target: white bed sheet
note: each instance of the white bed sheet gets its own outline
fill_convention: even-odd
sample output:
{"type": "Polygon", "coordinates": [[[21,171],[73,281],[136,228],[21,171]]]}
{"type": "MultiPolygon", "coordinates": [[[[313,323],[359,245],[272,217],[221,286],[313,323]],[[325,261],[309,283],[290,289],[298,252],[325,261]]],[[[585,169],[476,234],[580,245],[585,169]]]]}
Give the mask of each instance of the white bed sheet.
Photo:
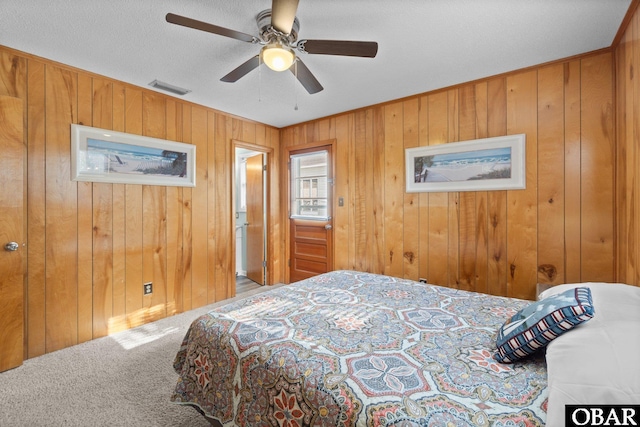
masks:
{"type": "Polygon", "coordinates": [[[580,325],[555,339],[548,345],[546,355],[548,374],[549,395],[547,417],[547,426],[563,426],[565,418],[565,404],[640,404],[640,287],[622,284],[602,283],[581,283],[555,286],[543,292],[539,298],[543,298],[577,286],[588,286],[591,290],[595,313],[592,319],[580,325]]]}

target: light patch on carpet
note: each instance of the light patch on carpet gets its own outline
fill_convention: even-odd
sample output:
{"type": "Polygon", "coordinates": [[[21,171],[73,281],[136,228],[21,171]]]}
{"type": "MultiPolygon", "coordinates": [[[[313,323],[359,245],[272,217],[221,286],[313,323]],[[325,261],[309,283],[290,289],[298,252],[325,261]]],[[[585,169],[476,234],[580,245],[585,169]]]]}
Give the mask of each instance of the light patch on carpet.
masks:
{"type": "Polygon", "coordinates": [[[158,328],[156,324],[148,324],[133,329],[120,332],[109,337],[114,340],[126,350],[128,350],[152,342],[165,336],[179,331],[179,328],[175,327],[170,327],[162,329],[158,328]]]}

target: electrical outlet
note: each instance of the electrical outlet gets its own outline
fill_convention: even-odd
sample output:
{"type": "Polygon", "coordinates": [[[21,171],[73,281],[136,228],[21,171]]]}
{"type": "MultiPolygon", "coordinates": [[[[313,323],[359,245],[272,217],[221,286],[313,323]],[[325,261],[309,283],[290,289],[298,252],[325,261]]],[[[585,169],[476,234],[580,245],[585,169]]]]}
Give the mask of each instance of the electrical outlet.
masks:
{"type": "Polygon", "coordinates": [[[427,279],[423,278],[419,278],[419,282],[423,283],[427,283],[427,279]]]}
{"type": "Polygon", "coordinates": [[[148,282],[143,284],[143,295],[148,295],[152,293],[152,282],[148,282]]]}

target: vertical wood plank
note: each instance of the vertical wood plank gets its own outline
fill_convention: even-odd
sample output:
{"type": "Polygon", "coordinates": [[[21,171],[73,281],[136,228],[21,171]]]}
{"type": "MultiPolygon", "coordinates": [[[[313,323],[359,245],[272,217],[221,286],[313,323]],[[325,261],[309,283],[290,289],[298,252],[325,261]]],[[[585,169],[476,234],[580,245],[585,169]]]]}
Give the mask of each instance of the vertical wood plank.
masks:
{"type": "MultiPolygon", "coordinates": [[[[475,248],[476,259],[475,260],[475,285],[474,290],[478,292],[489,293],[488,276],[488,234],[489,230],[488,215],[488,191],[476,192],[476,205],[475,210],[476,216],[475,221],[476,225],[475,248]]],[[[476,138],[488,138],[488,85],[486,81],[475,85],[475,94],[476,138]]]]}
{"type": "MultiPolygon", "coordinates": [[[[448,274],[448,281],[447,286],[458,289],[460,281],[460,254],[459,250],[460,228],[460,193],[449,192],[448,195],[448,250],[447,254],[448,274]]],[[[447,111],[447,119],[448,125],[447,138],[447,142],[455,142],[459,141],[459,122],[460,118],[458,96],[459,89],[452,89],[447,91],[448,100],[447,111]]]]}
{"type": "Polygon", "coordinates": [[[70,124],[76,121],[77,101],[77,74],[65,70],[54,66],[46,66],[46,111],[45,115],[46,137],[46,182],[53,184],[47,186],[45,191],[46,227],[45,235],[46,257],[46,291],[45,295],[46,335],[46,351],[50,352],[76,344],[78,327],[76,302],[78,289],[77,264],[77,186],[75,182],[70,181],[70,124]]]}
{"type": "Polygon", "coordinates": [[[617,212],[616,216],[618,229],[617,242],[618,282],[638,284],[638,225],[637,221],[638,203],[638,175],[637,170],[639,151],[635,143],[638,126],[638,104],[640,84],[634,75],[640,68],[640,14],[636,11],[616,51],[619,64],[616,77],[617,95],[617,111],[618,125],[617,141],[618,153],[616,158],[618,175],[616,183],[619,196],[616,202],[617,212]]]}
{"type": "MultiPolygon", "coordinates": [[[[94,255],[93,246],[93,184],[89,182],[77,182],[78,206],[78,215],[77,219],[78,233],[78,295],[77,299],[78,315],[78,342],[82,343],[93,339],[93,259],[94,255]]],[[[78,124],[89,126],[93,126],[93,79],[81,73],[78,77],[78,124]]]]}
{"type": "MultiPolygon", "coordinates": [[[[113,315],[113,198],[113,184],[103,183],[93,183],[92,202],[93,230],[93,245],[92,249],[93,263],[93,292],[92,296],[93,322],[93,338],[105,336],[109,333],[109,322],[113,315]]],[[[94,127],[105,129],[112,129],[113,118],[113,100],[112,83],[107,80],[94,78],[92,92],[92,122],[94,127]]]]}
{"type": "Polygon", "coordinates": [[[581,281],[581,202],[581,159],[580,155],[581,147],[581,104],[580,100],[581,90],[580,61],[572,61],[564,64],[564,142],[565,208],[564,212],[565,272],[565,282],[570,283],[576,283],[581,281]]]}
{"type": "Polygon", "coordinates": [[[167,263],[168,273],[168,278],[172,276],[168,290],[167,316],[184,312],[184,295],[186,286],[185,281],[185,266],[184,219],[185,214],[184,205],[184,189],[179,189],[175,188],[174,194],[168,191],[167,198],[167,215],[168,225],[167,230],[168,246],[174,248],[174,256],[168,259],[167,263]]]}
{"type": "Polygon", "coordinates": [[[616,111],[616,151],[615,155],[616,167],[616,191],[615,195],[616,217],[616,280],[623,283],[627,282],[627,266],[632,265],[630,261],[630,248],[634,246],[629,244],[631,240],[629,231],[630,201],[628,195],[632,190],[628,187],[627,180],[629,172],[628,166],[633,163],[627,159],[635,157],[633,144],[629,144],[627,117],[630,105],[632,110],[631,97],[626,97],[626,92],[633,87],[630,81],[629,47],[634,24],[637,19],[637,13],[628,26],[626,31],[623,35],[618,46],[615,51],[616,111]]]}
{"type": "MultiPolygon", "coordinates": [[[[427,279],[429,283],[445,286],[449,284],[448,253],[449,232],[448,219],[448,195],[444,193],[429,193],[429,200],[429,275],[427,279]]],[[[429,95],[428,102],[428,146],[446,143],[448,136],[448,96],[446,92],[441,92],[436,94],[429,95]]]]}
{"type": "MultiPolygon", "coordinates": [[[[418,281],[419,277],[419,268],[420,248],[419,241],[420,217],[419,202],[420,198],[418,193],[407,193],[403,191],[404,195],[403,218],[403,277],[418,281]]],[[[403,133],[402,138],[405,149],[419,147],[419,98],[413,98],[403,102],[403,133]]],[[[404,191],[405,182],[404,169],[402,169],[402,186],[404,191]]],[[[401,160],[399,165],[405,165],[401,160]]],[[[404,149],[400,152],[404,156],[404,149]]]]}
{"type": "MultiPolygon", "coordinates": [[[[476,265],[477,257],[476,253],[477,247],[476,241],[478,228],[476,212],[476,192],[460,192],[459,197],[460,209],[459,222],[459,281],[458,288],[466,290],[475,290],[476,286],[476,265]]],[[[472,140],[476,138],[476,109],[475,86],[468,85],[459,89],[458,96],[458,102],[460,107],[459,122],[459,138],[461,141],[472,140]]]]}
{"type": "Polygon", "coordinates": [[[213,276],[209,275],[209,280],[213,279],[213,288],[210,282],[209,302],[218,301],[229,296],[226,293],[227,283],[231,276],[230,259],[227,242],[235,238],[235,227],[230,215],[231,197],[231,183],[230,179],[231,171],[231,121],[224,115],[218,114],[214,117],[209,115],[209,122],[215,125],[215,129],[210,128],[211,135],[215,137],[213,150],[209,148],[209,156],[213,155],[215,169],[210,172],[210,176],[214,177],[214,181],[208,182],[213,191],[210,195],[210,207],[209,211],[214,213],[215,221],[209,223],[214,236],[210,236],[210,242],[214,242],[214,246],[210,248],[210,259],[214,260],[212,264],[214,267],[213,276]],[[211,203],[215,203],[212,207],[211,203]]]}
{"type": "MultiPolygon", "coordinates": [[[[177,301],[176,306],[181,307],[183,312],[192,309],[192,289],[193,247],[192,206],[193,202],[192,198],[193,188],[184,188],[182,194],[182,217],[183,269],[182,284],[181,303],[177,301]]],[[[190,105],[183,105],[182,114],[182,121],[183,125],[182,132],[182,142],[188,143],[192,143],[192,109],[190,105]]],[[[196,185],[202,185],[201,177],[196,176],[196,185]]]]}
{"type": "MultiPolygon", "coordinates": [[[[371,260],[368,256],[372,241],[372,217],[370,213],[373,189],[368,186],[371,181],[372,172],[371,149],[371,130],[366,129],[369,124],[370,110],[365,110],[354,113],[355,128],[354,167],[354,193],[353,200],[354,220],[353,224],[355,253],[354,254],[354,268],[360,271],[371,271],[371,260]]],[[[336,127],[340,128],[339,120],[336,127]]]]}
{"type": "MultiPolygon", "coordinates": [[[[112,184],[113,196],[112,243],[113,252],[112,307],[112,317],[109,322],[109,334],[127,329],[126,318],[126,203],[126,192],[124,184],[112,184]]],[[[114,83],[112,89],[113,105],[112,124],[113,130],[124,132],[126,112],[125,107],[125,85],[114,83]]]]}
{"type": "MultiPolygon", "coordinates": [[[[151,321],[166,317],[167,270],[166,265],[167,248],[166,243],[166,187],[159,186],[143,185],[143,270],[143,283],[153,282],[153,291],[151,295],[143,296],[143,305],[146,310],[146,321],[151,321]]],[[[164,139],[166,132],[166,98],[155,93],[144,92],[143,97],[143,135],[156,138],[164,139]]]]}
{"type": "MultiPolygon", "coordinates": [[[[224,148],[224,155],[219,158],[222,165],[223,182],[226,189],[218,188],[222,196],[221,200],[226,200],[226,209],[223,210],[219,224],[221,236],[228,235],[228,241],[235,239],[235,219],[231,214],[232,210],[231,207],[233,202],[231,189],[233,168],[232,161],[233,157],[232,152],[232,138],[229,137],[230,133],[229,122],[227,122],[227,137],[225,143],[221,148],[224,148]]],[[[228,292],[235,284],[235,270],[231,269],[232,259],[232,253],[229,249],[229,245],[218,242],[218,269],[221,280],[218,283],[216,289],[217,296],[216,302],[230,297],[232,295],[228,292]]],[[[255,128],[251,123],[243,122],[243,128],[249,142],[255,142],[255,128]]],[[[267,223],[263,223],[263,227],[267,227],[267,223]]]]}
{"type": "MultiPolygon", "coordinates": [[[[429,237],[430,233],[429,222],[430,214],[429,199],[429,193],[420,193],[419,198],[419,218],[418,220],[420,225],[418,233],[419,235],[419,257],[417,261],[419,265],[419,269],[418,273],[419,279],[423,279],[427,280],[430,277],[429,270],[430,261],[429,256],[429,237]]],[[[429,142],[429,96],[424,96],[419,99],[419,109],[418,113],[419,117],[419,146],[428,146],[429,142]]]]}
{"type": "Polygon", "coordinates": [[[142,185],[142,227],[143,231],[142,242],[142,282],[139,286],[139,292],[142,292],[142,284],[152,282],[154,291],[149,295],[143,295],[142,299],[143,309],[141,313],[144,317],[144,323],[162,318],[166,316],[164,300],[166,291],[166,229],[165,225],[166,205],[166,193],[163,189],[149,185],[142,185]]]}
{"type": "MultiPolygon", "coordinates": [[[[182,187],[167,187],[167,213],[166,217],[167,231],[167,286],[166,303],[167,317],[179,312],[177,301],[181,303],[183,267],[182,260],[182,230],[183,226],[182,219],[182,187]]],[[[182,122],[181,124],[182,116],[181,105],[172,100],[167,102],[166,107],[166,139],[173,141],[178,141],[181,134],[182,122]]]]}
{"type": "Polygon", "coordinates": [[[633,172],[628,175],[627,182],[628,188],[627,193],[631,206],[628,219],[629,223],[628,230],[634,242],[630,244],[630,259],[631,263],[627,271],[627,281],[640,287],[640,270],[638,257],[640,253],[639,243],[640,217],[640,210],[638,192],[640,188],[640,173],[638,173],[638,165],[640,165],[640,150],[636,144],[640,130],[640,80],[634,77],[640,69],[640,13],[637,8],[630,27],[632,41],[629,54],[630,76],[629,89],[626,93],[630,104],[627,110],[630,119],[627,125],[630,134],[627,143],[627,147],[633,147],[633,155],[629,155],[624,161],[631,161],[630,168],[633,172]]]}
{"type": "Polygon", "coordinates": [[[334,139],[336,135],[335,134],[335,118],[328,118],[326,119],[321,119],[317,122],[318,126],[317,133],[317,141],[321,141],[325,140],[334,139]]]}
{"type": "Polygon", "coordinates": [[[638,238],[640,237],[638,233],[640,229],[640,210],[638,192],[640,188],[640,173],[638,173],[638,165],[640,165],[640,151],[635,142],[638,138],[638,134],[640,127],[640,80],[635,77],[640,69],[640,14],[637,9],[628,31],[631,37],[631,43],[627,50],[629,79],[627,83],[628,89],[626,93],[627,105],[627,137],[626,146],[629,151],[624,161],[629,162],[629,171],[626,181],[627,188],[626,193],[630,206],[627,218],[627,228],[629,236],[629,263],[626,267],[626,278],[629,283],[634,283],[636,287],[640,285],[640,271],[638,258],[640,251],[638,238]]]}
{"type": "Polygon", "coordinates": [[[397,277],[403,277],[403,241],[397,237],[403,235],[403,188],[404,180],[402,140],[403,128],[402,130],[403,106],[401,102],[385,105],[385,147],[384,151],[385,165],[384,181],[385,189],[385,208],[384,212],[385,234],[385,274],[397,277]]]}
{"type": "Polygon", "coordinates": [[[128,327],[133,327],[138,326],[144,323],[143,308],[143,296],[142,287],[144,282],[142,266],[143,266],[143,253],[142,249],[143,239],[143,200],[142,186],[127,184],[125,187],[125,199],[126,213],[125,217],[126,231],[125,247],[126,265],[126,279],[125,298],[126,322],[128,327]]]}
{"type": "Polygon", "coordinates": [[[634,77],[640,69],[640,13],[637,9],[630,25],[631,43],[628,54],[630,80],[628,84],[629,89],[626,93],[628,99],[627,110],[629,119],[627,124],[628,132],[627,148],[633,147],[633,151],[622,161],[629,161],[631,171],[628,175],[626,182],[628,186],[627,195],[631,206],[628,218],[628,231],[633,240],[629,244],[630,262],[626,274],[628,282],[640,287],[640,271],[638,257],[640,250],[639,246],[640,210],[638,192],[640,188],[640,173],[638,173],[638,165],[640,165],[640,150],[636,144],[640,130],[640,80],[634,77]]]}
{"type": "Polygon", "coordinates": [[[537,275],[537,144],[537,71],[529,71],[507,77],[507,134],[526,133],[526,180],[527,188],[523,190],[507,190],[507,210],[509,220],[507,226],[507,254],[509,265],[507,295],[525,299],[535,299],[535,286],[537,275]]]}
{"type": "MultiPolygon", "coordinates": [[[[81,343],[93,339],[93,184],[89,182],[78,182],[78,342],[81,343]]],[[[81,73],[78,77],[78,124],[89,126],[93,126],[93,79],[81,73]]]]}
{"type": "MultiPolygon", "coordinates": [[[[143,281],[143,210],[142,185],[125,184],[125,201],[126,211],[125,222],[126,226],[125,251],[125,273],[126,278],[125,297],[125,308],[128,327],[135,327],[144,323],[142,291],[143,281]]],[[[126,87],[125,92],[125,132],[142,136],[143,130],[143,110],[142,91],[126,87]]]]}
{"type": "Polygon", "coordinates": [[[458,288],[465,290],[476,290],[476,263],[477,259],[476,252],[476,242],[478,225],[477,224],[476,199],[477,195],[476,192],[459,192],[459,271],[458,288]]]}
{"type": "Polygon", "coordinates": [[[46,194],[45,117],[45,66],[42,62],[30,59],[28,65],[27,126],[26,132],[27,140],[27,235],[28,239],[27,252],[28,266],[27,270],[26,321],[26,334],[27,350],[26,357],[30,358],[40,356],[46,352],[45,343],[45,330],[46,326],[45,301],[46,230],[45,226],[46,220],[46,194]]]}
{"type": "MultiPolygon", "coordinates": [[[[358,175],[362,172],[356,169],[357,159],[356,135],[357,119],[355,114],[348,114],[344,116],[347,121],[346,127],[347,157],[347,169],[346,190],[340,188],[336,190],[333,200],[334,211],[346,214],[346,227],[349,241],[346,246],[347,250],[346,258],[344,262],[345,268],[356,270],[356,253],[357,249],[356,238],[357,233],[356,207],[358,200],[358,195],[354,184],[358,179],[358,175]],[[338,202],[338,194],[345,194],[349,195],[343,201],[343,207],[338,202]],[[353,187],[353,191],[348,190],[353,187]]],[[[337,117],[335,122],[336,124],[336,145],[339,146],[341,127],[341,118],[337,117]]],[[[333,258],[333,263],[335,268],[338,254],[334,251],[333,258]]],[[[367,133],[362,133],[363,138],[367,133]]]]}
{"type": "Polygon", "coordinates": [[[385,107],[378,106],[373,109],[373,125],[372,148],[374,153],[377,153],[373,158],[373,212],[374,240],[372,248],[373,251],[372,256],[373,261],[372,272],[380,274],[385,272],[385,238],[386,234],[385,229],[385,188],[384,184],[385,170],[385,159],[379,153],[384,153],[384,139],[386,124],[384,119],[385,115],[385,107]]]}
{"type": "Polygon", "coordinates": [[[192,249],[191,258],[192,262],[191,277],[192,282],[191,295],[191,308],[199,307],[207,304],[208,272],[208,224],[207,211],[208,205],[207,201],[208,195],[207,185],[208,181],[207,124],[207,113],[205,109],[193,107],[191,111],[192,142],[196,147],[196,187],[192,189],[191,212],[191,235],[192,249]]]}
{"type": "Polygon", "coordinates": [[[613,170],[614,141],[613,128],[613,79],[610,52],[582,59],[581,64],[581,75],[582,91],[581,114],[582,142],[581,146],[582,232],[582,257],[589,262],[582,262],[582,276],[598,281],[612,281],[614,277],[613,270],[613,252],[614,248],[613,231],[613,170]]]}
{"type": "Polygon", "coordinates": [[[105,336],[109,333],[109,321],[112,317],[113,291],[112,281],[113,277],[113,249],[112,245],[113,225],[113,199],[112,184],[102,183],[94,183],[92,203],[93,213],[93,301],[93,338],[105,336]]]}
{"type": "MultiPolygon", "coordinates": [[[[348,221],[347,227],[349,231],[349,238],[347,264],[348,268],[352,269],[356,269],[356,234],[355,227],[348,225],[356,223],[355,209],[356,201],[356,192],[348,189],[353,187],[353,183],[357,181],[356,175],[362,171],[356,171],[356,121],[355,114],[349,114],[348,151],[348,176],[347,180],[348,186],[347,222],[348,221]]],[[[333,122],[337,124],[332,128],[339,129],[338,123],[340,119],[336,118],[337,119],[333,122]]],[[[334,205],[340,205],[334,196],[334,205]]],[[[339,206],[333,209],[335,210],[339,209],[339,206]]],[[[333,259],[335,263],[335,253],[333,259]]],[[[334,176],[334,182],[336,181],[334,176]]]]}
{"type": "Polygon", "coordinates": [[[271,261],[269,284],[283,283],[285,279],[285,275],[284,271],[286,264],[284,256],[285,250],[285,245],[283,229],[286,222],[281,219],[283,215],[278,201],[285,198],[286,181],[281,180],[282,172],[287,167],[281,162],[280,131],[269,127],[265,132],[267,136],[268,145],[273,149],[272,153],[269,158],[269,180],[270,192],[269,217],[270,235],[274,238],[270,242],[269,250],[271,261]]]}
{"type": "MultiPolygon", "coordinates": [[[[488,219],[489,223],[488,234],[488,272],[487,276],[488,284],[488,293],[496,295],[507,295],[507,191],[490,191],[487,196],[488,219]]],[[[487,122],[488,137],[503,136],[507,134],[507,99],[506,78],[491,79],[488,83],[488,107],[487,122]]]]}
{"type": "MultiPolygon", "coordinates": [[[[28,79],[27,75],[28,71],[28,64],[27,59],[19,56],[10,52],[4,52],[0,51],[0,95],[23,99],[23,104],[28,94],[28,79]]],[[[26,119],[25,115],[25,124],[27,124],[26,119]]]]}
{"type": "Polygon", "coordinates": [[[112,299],[111,317],[108,321],[108,334],[110,334],[127,329],[126,318],[126,208],[126,194],[124,184],[112,184],[112,200],[113,204],[112,209],[112,248],[113,252],[112,259],[112,290],[111,301],[112,299]]]}
{"type": "Polygon", "coordinates": [[[207,303],[212,303],[216,301],[216,289],[221,279],[219,275],[219,266],[217,262],[218,241],[231,239],[220,234],[223,220],[224,198],[218,203],[219,188],[225,184],[218,181],[222,173],[220,156],[224,156],[224,150],[227,137],[227,125],[231,126],[231,132],[230,137],[236,137],[241,138],[241,123],[235,119],[231,119],[213,112],[207,112],[207,156],[209,160],[207,166],[207,211],[209,212],[206,231],[208,248],[208,262],[207,303]]]}
{"type": "MultiPolygon", "coordinates": [[[[333,155],[335,168],[334,173],[334,183],[332,187],[332,193],[334,203],[332,207],[333,225],[333,240],[334,252],[333,257],[334,269],[348,269],[353,267],[350,263],[349,255],[354,249],[350,248],[354,240],[350,232],[350,212],[355,203],[354,196],[349,190],[350,168],[354,129],[354,120],[353,115],[347,114],[338,117],[338,131],[335,147],[336,151],[333,155]],[[338,197],[343,199],[344,206],[340,207],[337,202],[338,197]]],[[[319,137],[328,136],[328,125],[325,120],[324,125],[325,130],[319,137]]]]}
{"type": "Polygon", "coordinates": [[[564,64],[555,64],[550,66],[542,68],[538,71],[538,122],[544,125],[538,125],[538,154],[537,158],[538,178],[538,269],[537,279],[538,283],[551,284],[565,283],[565,270],[564,266],[565,250],[564,240],[557,237],[564,236],[565,199],[564,192],[565,181],[564,164],[564,146],[561,142],[565,132],[564,127],[564,64]]]}

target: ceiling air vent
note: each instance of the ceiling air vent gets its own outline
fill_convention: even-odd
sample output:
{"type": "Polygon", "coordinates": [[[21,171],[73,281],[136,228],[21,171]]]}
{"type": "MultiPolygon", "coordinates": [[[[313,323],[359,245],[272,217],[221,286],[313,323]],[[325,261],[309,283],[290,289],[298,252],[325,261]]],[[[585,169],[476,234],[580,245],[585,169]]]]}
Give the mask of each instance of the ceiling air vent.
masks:
{"type": "Polygon", "coordinates": [[[187,89],[186,89],[163,82],[158,80],[155,80],[148,84],[155,88],[169,92],[178,95],[182,96],[192,91],[187,89]]]}

